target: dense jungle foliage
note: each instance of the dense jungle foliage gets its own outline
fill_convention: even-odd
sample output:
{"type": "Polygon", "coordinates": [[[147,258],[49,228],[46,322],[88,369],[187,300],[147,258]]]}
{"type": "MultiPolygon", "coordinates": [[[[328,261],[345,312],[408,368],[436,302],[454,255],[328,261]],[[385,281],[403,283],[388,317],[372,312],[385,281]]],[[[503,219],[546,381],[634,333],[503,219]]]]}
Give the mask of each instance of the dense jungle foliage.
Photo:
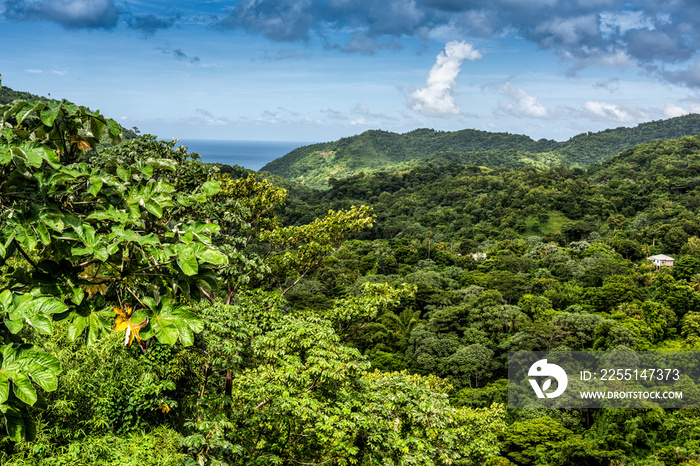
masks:
{"type": "Polygon", "coordinates": [[[641,144],[587,169],[562,165],[550,168],[445,164],[332,180],[330,190],[315,191],[287,180],[234,167],[205,164],[182,148],[148,135],[125,141],[116,122],[70,102],[20,100],[0,107],[0,430],[0,465],[266,465],[270,464],[401,465],[457,464],[466,465],[691,465],[700,463],[700,417],[696,409],[506,409],[506,358],[509,350],[585,350],[630,349],[700,350],[700,136],[641,144]],[[658,252],[674,256],[677,265],[656,270],[645,258],[658,252]]]}
{"type": "Polygon", "coordinates": [[[675,139],[700,133],[700,115],[692,114],[667,120],[645,123],[633,128],[622,127],[595,133],[582,133],[564,142],[542,139],[536,141],[526,136],[465,129],[452,132],[419,129],[403,134],[377,130],[371,130],[355,136],[343,138],[337,141],[310,145],[298,148],[286,155],[267,164],[263,170],[317,189],[327,189],[334,180],[344,179],[361,173],[396,172],[432,164],[440,166],[454,164],[513,168],[531,166],[538,168],[549,168],[564,164],[573,167],[585,168],[592,163],[599,163],[616,154],[638,144],[659,140],[675,139]]]}
{"type": "MultiPolygon", "coordinates": [[[[362,204],[372,206],[377,219],[374,225],[343,244],[316,273],[286,297],[296,309],[325,308],[335,298],[355,291],[364,283],[408,283],[417,287],[414,297],[398,309],[381,314],[351,341],[379,370],[437,375],[454,386],[449,396],[455,406],[480,407],[507,400],[507,352],[521,350],[609,350],[613,349],[698,351],[700,336],[696,322],[700,317],[700,136],[639,145],[586,170],[561,166],[543,170],[532,167],[491,169],[474,165],[427,166],[396,174],[359,175],[345,180],[333,180],[331,189],[289,200],[280,216],[289,223],[302,223],[328,209],[362,204]],[[656,270],[645,257],[661,253],[675,257],[675,266],[656,270]]],[[[700,459],[700,420],[696,409],[598,410],[507,410],[507,428],[499,436],[499,458],[487,464],[594,465],[621,464],[696,464],[700,459]]]]}

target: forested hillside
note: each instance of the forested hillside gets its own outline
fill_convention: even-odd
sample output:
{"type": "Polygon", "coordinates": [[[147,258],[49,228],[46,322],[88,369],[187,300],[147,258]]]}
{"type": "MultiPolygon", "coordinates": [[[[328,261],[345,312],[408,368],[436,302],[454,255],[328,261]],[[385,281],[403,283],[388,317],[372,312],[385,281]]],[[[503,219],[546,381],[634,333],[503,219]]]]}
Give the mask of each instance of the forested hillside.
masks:
{"type": "Polygon", "coordinates": [[[0,88],[0,105],[8,104],[16,100],[28,100],[45,101],[47,102],[51,100],[50,98],[42,97],[26,92],[12,90],[11,88],[4,86],[0,88]]]}
{"type": "Polygon", "coordinates": [[[645,123],[633,128],[622,127],[601,132],[580,134],[564,142],[542,139],[536,142],[527,136],[471,130],[449,132],[421,129],[403,134],[374,130],[333,142],[316,144],[299,148],[260,169],[318,189],[327,189],[330,179],[343,179],[359,173],[394,172],[430,164],[443,165],[454,163],[469,165],[475,164],[492,168],[530,166],[538,168],[548,168],[563,163],[573,167],[586,167],[592,163],[598,163],[630,147],[655,140],[665,140],[700,134],[700,115],[692,114],[667,120],[645,123]]]}
{"type": "MultiPolygon", "coordinates": [[[[700,317],[700,136],[640,145],[587,170],[562,166],[543,170],[530,167],[493,170],[477,166],[420,167],[398,174],[379,174],[332,182],[332,189],[289,201],[281,216],[291,222],[305,222],[330,208],[369,204],[377,217],[375,225],[344,244],[313,277],[308,278],[287,297],[292,307],[323,309],[336,297],[351,293],[365,283],[410,283],[418,288],[413,299],[362,328],[350,342],[383,371],[403,370],[440,376],[454,385],[450,397],[457,406],[479,407],[507,400],[507,352],[521,350],[610,350],[614,349],[698,351],[700,343],[696,322],[700,317]],[[645,258],[658,252],[675,257],[676,266],[656,270],[645,258]]],[[[499,438],[500,459],[488,464],[693,464],[700,457],[697,409],[549,410],[508,410],[506,429],[499,438]]]]}

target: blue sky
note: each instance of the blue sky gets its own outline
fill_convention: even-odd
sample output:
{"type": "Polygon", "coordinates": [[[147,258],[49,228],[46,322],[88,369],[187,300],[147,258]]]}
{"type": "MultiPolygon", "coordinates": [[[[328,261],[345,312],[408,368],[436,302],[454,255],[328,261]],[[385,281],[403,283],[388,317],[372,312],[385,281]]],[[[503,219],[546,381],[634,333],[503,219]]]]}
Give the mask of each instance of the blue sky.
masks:
{"type": "Polygon", "coordinates": [[[640,1],[594,0],[250,0],[236,1],[0,0],[0,69],[4,86],[68,100],[99,110],[123,124],[164,138],[317,141],[327,141],[373,129],[403,132],[422,127],[449,130],[468,128],[526,134],[532,137],[564,140],[578,133],[641,123],[700,111],[700,3],[694,0],[640,1]]]}

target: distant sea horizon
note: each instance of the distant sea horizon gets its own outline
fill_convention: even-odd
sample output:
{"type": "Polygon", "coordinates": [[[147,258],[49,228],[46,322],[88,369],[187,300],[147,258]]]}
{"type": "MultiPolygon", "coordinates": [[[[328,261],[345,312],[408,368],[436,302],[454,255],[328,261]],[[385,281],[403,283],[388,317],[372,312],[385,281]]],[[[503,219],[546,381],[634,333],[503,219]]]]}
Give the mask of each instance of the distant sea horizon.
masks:
{"type": "Polygon", "coordinates": [[[311,144],[314,142],[302,141],[270,141],[248,140],[224,140],[202,139],[180,139],[177,145],[187,147],[190,153],[195,152],[201,154],[201,160],[208,163],[218,163],[230,165],[238,165],[248,169],[258,171],[265,165],[299,147],[311,144]]]}

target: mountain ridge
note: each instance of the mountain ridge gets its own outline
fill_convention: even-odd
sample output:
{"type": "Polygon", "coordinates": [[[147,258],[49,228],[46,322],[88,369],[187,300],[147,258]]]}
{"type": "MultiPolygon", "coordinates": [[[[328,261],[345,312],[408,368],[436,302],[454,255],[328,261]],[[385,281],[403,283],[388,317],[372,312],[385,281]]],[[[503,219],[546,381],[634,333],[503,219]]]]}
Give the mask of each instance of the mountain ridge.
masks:
{"type": "Polygon", "coordinates": [[[302,146],[267,164],[261,170],[319,189],[328,189],[331,179],[343,179],[360,173],[393,172],[430,164],[445,165],[450,163],[483,165],[491,168],[502,167],[534,166],[538,168],[545,168],[563,164],[583,168],[595,163],[599,163],[614,155],[639,144],[660,140],[667,140],[700,134],[700,114],[689,114],[683,116],[643,123],[634,127],[617,127],[598,132],[584,132],[562,142],[546,139],[535,140],[525,135],[468,129],[449,132],[423,128],[400,134],[381,130],[368,130],[358,135],[347,137],[334,141],[302,146]]]}

